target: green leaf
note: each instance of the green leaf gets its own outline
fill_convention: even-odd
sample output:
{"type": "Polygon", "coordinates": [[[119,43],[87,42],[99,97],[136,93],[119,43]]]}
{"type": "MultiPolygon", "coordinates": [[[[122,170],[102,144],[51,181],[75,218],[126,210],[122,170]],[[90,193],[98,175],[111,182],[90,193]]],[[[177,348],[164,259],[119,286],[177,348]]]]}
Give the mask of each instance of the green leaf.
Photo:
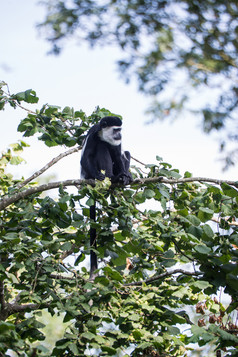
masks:
{"type": "Polygon", "coordinates": [[[214,233],[211,227],[207,224],[206,224],[202,226],[202,228],[206,237],[210,239],[212,239],[214,237],[214,233]]]}
{"type": "Polygon", "coordinates": [[[10,330],[14,330],[15,329],[15,325],[9,322],[1,321],[0,322],[0,333],[2,334],[6,333],[10,330]]]}
{"type": "Polygon", "coordinates": [[[203,222],[207,222],[208,221],[213,217],[214,213],[214,211],[208,208],[204,207],[200,207],[199,210],[198,214],[198,218],[203,222]]]}
{"type": "Polygon", "coordinates": [[[200,240],[201,236],[202,238],[203,232],[203,231],[201,227],[199,226],[190,226],[187,232],[194,236],[195,237],[200,240]]]}
{"type": "Polygon", "coordinates": [[[18,165],[22,163],[23,162],[25,162],[25,160],[19,156],[13,156],[10,161],[10,164],[13,165],[18,165]]]}
{"type": "Polygon", "coordinates": [[[109,346],[102,345],[101,347],[102,351],[107,352],[108,355],[115,355],[117,351],[115,351],[117,350],[109,346]]]}
{"type": "Polygon", "coordinates": [[[68,346],[70,350],[71,350],[75,357],[76,356],[80,356],[79,350],[78,349],[75,343],[70,343],[68,346]]]}
{"type": "Polygon", "coordinates": [[[221,339],[228,342],[228,346],[233,346],[238,344],[238,337],[234,335],[233,334],[223,330],[218,327],[219,326],[214,325],[210,325],[208,330],[213,333],[216,334],[220,335],[221,339]]]}
{"type": "Polygon", "coordinates": [[[200,289],[198,290],[203,290],[209,287],[211,287],[211,284],[210,286],[209,282],[201,280],[198,280],[198,281],[191,283],[191,287],[194,287],[200,289]]]}
{"type": "Polygon", "coordinates": [[[23,92],[20,92],[13,96],[13,98],[19,101],[24,101],[28,103],[37,103],[39,99],[36,95],[36,92],[31,89],[27,90],[23,92]]]}
{"type": "Polygon", "coordinates": [[[81,337],[91,341],[92,340],[95,338],[95,334],[94,334],[90,332],[85,332],[81,334],[81,337]]]}
{"type": "Polygon", "coordinates": [[[109,267],[105,267],[104,270],[105,273],[114,280],[118,281],[122,281],[123,279],[123,278],[120,274],[120,273],[113,269],[109,267]]]}
{"type": "Polygon", "coordinates": [[[143,193],[144,196],[148,199],[150,199],[154,197],[155,196],[155,192],[153,190],[149,189],[145,189],[143,193]]]}
{"type": "Polygon", "coordinates": [[[206,255],[210,254],[212,251],[210,248],[204,245],[198,245],[194,247],[195,251],[201,254],[206,255]]]}
{"type": "Polygon", "coordinates": [[[187,287],[182,287],[178,289],[179,290],[174,291],[172,295],[179,298],[183,298],[183,297],[188,295],[188,291],[187,287]]]}
{"type": "Polygon", "coordinates": [[[65,242],[67,243],[62,244],[60,248],[61,248],[62,251],[66,251],[70,250],[72,246],[71,242],[65,242]]]}
{"type": "Polygon", "coordinates": [[[80,263],[85,260],[85,255],[86,254],[83,253],[79,254],[79,255],[76,259],[74,265],[76,266],[80,263]]]}
{"type": "Polygon", "coordinates": [[[17,233],[8,233],[4,236],[5,240],[11,241],[11,243],[16,244],[20,243],[20,239],[17,233]]]}
{"type": "Polygon", "coordinates": [[[142,334],[140,330],[137,329],[132,332],[133,336],[135,339],[136,340],[140,340],[142,336],[142,334]]]}
{"type": "Polygon", "coordinates": [[[166,186],[162,184],[158,184],[157,187],[162,196],[169,200],[170,199],[170,195],[169,190],[166,186]]]}
{"type": "Polygon", "coordinates": [[[172,335],[176,335],[180,334],[180,329],[176,327],[172,326],[168,326],[167,328],[167,332],[172,335]]]}
{"type": "Polygon", "coordinates": [[[191,215],[191,214],[187,216],[186,215],[186,219],[190,221],[194,226],[199,226],[200,224],[201,223],[199,217],[198,219],[195,215],[191,215]]]}
{"type": "Polygon", "coordinates": [[[87,201],[86,204],[86,205],[90,207],[94,205],[95,204],[95,200],[94,199],[90,197],[87,201]]]}
{"type": "Polygon", "coordinates": [[[140,320],[140,316],[137,314],[131,314],[133,315],[129,315],[128,319],[132,321],[139,321],[140,320]]]}
{"type": "Polygon", "coordinates": [[[238,192],[235,188],[231,186],[226,183],[222,183],[221,186],[225,195],[226,195],[233,198],[238,197],[238,192]]]}
{"type": "Polygon", "coordinates": [[[236,291],[238,291],[238,279],[237,275],[232,274],[228,274],[226,279],[229,285],[230,286],[236,291]]]}
{"type": "Polygon", "coordinates": [[[164,257],[169,258],[174,258],[174,254],[175,256],[174,252],[170,249],[169,250],[165,252],[164,257]]]}

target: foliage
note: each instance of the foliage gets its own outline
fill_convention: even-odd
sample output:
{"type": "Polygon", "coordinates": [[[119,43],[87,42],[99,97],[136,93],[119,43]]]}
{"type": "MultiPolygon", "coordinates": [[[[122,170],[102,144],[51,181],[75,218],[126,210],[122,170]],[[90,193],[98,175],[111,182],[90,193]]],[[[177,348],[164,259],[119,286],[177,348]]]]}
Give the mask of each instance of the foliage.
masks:
{"type": "MultiPolygon", "coordinates": [[[[226,356],[236,356],[238,347],[237,326],[237,286],[238,230],[237,219],[238,203],[237,182],[222,182],[214,180],[194,178],[187,171],[183,178],[177,170],[157,156],[157,164],[148,165],[144,168],[134,167],[132,184],[126,187],[90,184],[86,181],[74,180],[75,190],[71,193],[67,187],[68,181],[58,183],[58,197],[41,196],[39,191],[50,189],[50,184],[39,186],[38,192],[32,190],[38,185],[23,179],[16,181],[7,171],[8,164],[18,164],[21,160],[12,160],[15,150],[6,150],[0,160],[1,201],[4,205],[0,220],[0,305],[0,356],[6,356],[11,350],[20,356],[188,356],[191,349],[211,344],[218,350],[226,351],[226,356]],[[100,262],[99,274],[94,281],[89,281],[89,208],[93,198],[97,200],[97,220],[94,224],[98,234],[98,255],[100,262]],[[59,315],[63,318],[64,336],[56,341],[51,350],[44,342],[46,331],[41,317],[47,310],[54,318],[59,315]],[[225,306],[222,299],[224,292],[230,296],[230,301],[225,306]]],[[[86,130],[109,111],[97,108],[91,116],[69,108],[62,109],[48,105],[34,112],[28,110],[27,117],[20,122],[18,129],[25,136],[36,135],[48,146],[59,145],[72,146],[82,142],[86,130]]],[[[16,107],[24,101],[36,103],[36,97],[34,90],[14,95],[5,92],[1,83],[2,102],[16,107]]],[[[23,141],[13,147],[22,150],[26,145],[23,141]]]]}
{"type": "Polygon", "coordinates": [[[60,1],[52,0],[44,2],[48,11],[45,21],[40,26],[46,30],[46,37],[52,43],[53,53],[59,53],[68,38],[74,36],[93,45],[98,44],[102,45],[115,44],[122,50],[123,56],[118,62],[121,73],[127,81],[137,78],[139,90],[153,98],[149,111],[153,119],[175,117],[183,110],[191,110],[199,113],[203,121],[203,128],[205,132],[227,128],[227,140],[223,131],[221,150],[227,149],[226,166],[233,165],[237,151],[237,145],[232,149],[225,146],[232,141],[237,142],[237,103],[238,99],[237,72],[238,43],[237,39],[238,29],[238,8],[237,1],[206,0],[201,2],[196,0],[133,0],[108,0],[100,1],[88,0],[60,1]]]}

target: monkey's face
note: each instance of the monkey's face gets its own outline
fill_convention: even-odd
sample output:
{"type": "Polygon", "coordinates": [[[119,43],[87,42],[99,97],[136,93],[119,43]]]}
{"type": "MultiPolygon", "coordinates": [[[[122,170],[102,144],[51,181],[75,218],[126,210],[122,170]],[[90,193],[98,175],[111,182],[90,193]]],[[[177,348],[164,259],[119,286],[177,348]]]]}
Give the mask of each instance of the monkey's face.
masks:
{"type": "Polygon", "coordinates": [[[103,128],[99,132],[99,134],[98,134],[101,140],[106,142],[112,145],[113,146],[117,146],[121,144],[121,127],[117,126],[111,126],[103,128]]]}

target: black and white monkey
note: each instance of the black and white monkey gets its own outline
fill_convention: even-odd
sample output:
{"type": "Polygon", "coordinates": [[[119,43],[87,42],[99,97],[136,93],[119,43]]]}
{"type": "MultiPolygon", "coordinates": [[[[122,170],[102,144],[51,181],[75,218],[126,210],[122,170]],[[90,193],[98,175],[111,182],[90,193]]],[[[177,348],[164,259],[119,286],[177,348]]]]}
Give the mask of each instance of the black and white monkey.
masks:
{"type": "MultiPolygon", "coordinates": [[[[102,118],[99,123],[94,125],[89,131],[83,145],[81,157],[81,179],[92,179],[103,180],[107,177],[110,178],[113,183],[121,183],[125,185],[129,184],[133,180],[130,171],[129,173],[130,161],[130,153],[127,151],[123,152],[121,148],[121,128],[122,122],[120,118],[115,116],[107,116],[102,118]]],[[[90,258],[90,276],[94,277],[94,272],[97,268],[97,257],[94,251],[91,249],[90,258]]],[[[92,248],[96,248],[96,231],[94,228],[90,228],[90,245],[92,248]]],[[[95,210],[95,205],[90,207],[90,219],[95,221],[96,217],[95,210]]]]}
{"type": "Polygon", "coordinates": [[[94,125],[89,131],[83,145],[81,159],[81,178],[88,179],[95,179],[102,180],[106,177],[110,178],[113,183],[120,182],[126,185],[133,180],[129,171],[130,161],[130,153],[127,151],[122,153],[121,144],[121,128],[122,122],[120,118],[112,116],[108,116],[101,119],[99,123],[94,125]]]}

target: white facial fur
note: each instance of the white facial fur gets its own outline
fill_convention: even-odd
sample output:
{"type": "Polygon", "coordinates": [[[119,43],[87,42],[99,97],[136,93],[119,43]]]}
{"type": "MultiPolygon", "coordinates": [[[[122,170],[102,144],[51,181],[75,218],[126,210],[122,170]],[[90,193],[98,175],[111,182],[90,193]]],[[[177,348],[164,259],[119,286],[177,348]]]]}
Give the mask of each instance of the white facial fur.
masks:
{"type": "Polygon", "coordinates": [[[112,145],[113,146],[117,146],[121,144],[121,139],[115,139],[114,136],[113,130],[116,129],[122,129],[118,126],[110,126],[112,127],[107,127],[102,129],[98,134],[101,140],[106,142],[112,145]]]}

